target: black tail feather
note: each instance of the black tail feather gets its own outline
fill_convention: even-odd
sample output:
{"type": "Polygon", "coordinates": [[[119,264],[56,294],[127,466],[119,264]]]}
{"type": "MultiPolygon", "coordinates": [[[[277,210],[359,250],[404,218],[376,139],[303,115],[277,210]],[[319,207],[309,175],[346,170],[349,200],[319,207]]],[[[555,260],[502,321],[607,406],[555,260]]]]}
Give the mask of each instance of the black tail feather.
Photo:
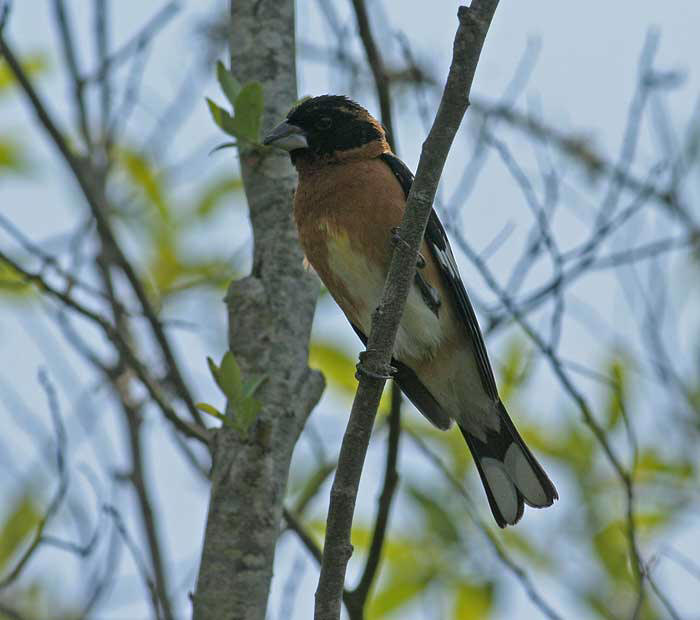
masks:
{"type": "Polygon", "coordinates": [[[550,506],[559,497],[556,489],[519,434],[509,417],[503,405],[499,403],[499,411],[501,423],[498,432],[485,430],[485,437],[481,439],[460,425],[460,429],[473,456],[494,517],[499,527],[515,524],[522,516],[525,504],[538,508],[550,506]]]}

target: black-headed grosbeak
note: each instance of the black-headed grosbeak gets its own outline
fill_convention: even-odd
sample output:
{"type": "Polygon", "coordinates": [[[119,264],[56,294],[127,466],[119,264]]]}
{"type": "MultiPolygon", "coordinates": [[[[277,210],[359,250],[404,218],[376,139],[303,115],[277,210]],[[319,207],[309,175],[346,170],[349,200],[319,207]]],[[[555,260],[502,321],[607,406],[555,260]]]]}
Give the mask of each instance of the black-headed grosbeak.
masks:
{"type": "MultiPolygon", "coordinates": [[[[379,304],[392,253],[392,235],[400,223],[414,175],[390,150],[382,125],[358,104],[345,97],[325,95],[302,101],[265,139],[264,143],[287,150],[300,178],[294,200],[294,215],[304,253],[362,340],[366,343],[374,308],[379,304]]],[[[456,421],[473,456],[495,520],[501,528],[516,523],[523,515],[524,503],[537,508],[550,506],[559,494],[518,433],[501,402],[478,322],[463,284],[443,226],[432,211],[422,245],[414,286],[409,294],[396,339],[392,364],[395,368],[394,380],[419,411],[438,428],[446,430],[456,421]]]]}

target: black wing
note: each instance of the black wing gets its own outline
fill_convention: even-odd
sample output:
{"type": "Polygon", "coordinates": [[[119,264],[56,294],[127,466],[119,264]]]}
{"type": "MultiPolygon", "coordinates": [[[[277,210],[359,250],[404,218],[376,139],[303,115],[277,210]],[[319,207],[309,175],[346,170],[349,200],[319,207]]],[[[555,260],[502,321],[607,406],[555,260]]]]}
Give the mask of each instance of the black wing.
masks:
{"type": "MultiPolygon", "coordinates": [[[[425,240],[439,266],[444,281],[447,287],[452,293],[459,315],[468,331],[476,358],[482,384],[486,392],[494,401],[498,400],[498,393],[493,373],[480,329],[475,313],[459,274],[456,262],[445,231],[435,211],[432,209],[425,232],[425,240]]],[[[414,176],[405,164],[397,157],[390,153],[384,153],[380,157],[390,168],[402,187],[407,198],[413,182],[414,176]]]]}

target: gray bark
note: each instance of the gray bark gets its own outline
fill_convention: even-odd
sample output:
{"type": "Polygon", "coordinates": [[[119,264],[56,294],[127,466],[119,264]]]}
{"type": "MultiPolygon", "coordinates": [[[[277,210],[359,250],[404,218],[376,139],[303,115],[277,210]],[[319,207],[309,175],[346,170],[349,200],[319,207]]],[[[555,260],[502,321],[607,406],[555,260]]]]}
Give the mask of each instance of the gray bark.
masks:
{"type": "MultiPolygon", "coordinates": [[[[226,300],[229,313],[229,345],[244,374],[264,374],[267,378],[256,396],[264,405],[246,439],[228,427],[219,428],[213,440],[212,491],[199,576],[194,601],[194,619],[264,619],[292,450],[307,418],[325,387],[321,374],[308,369],[308,342],[318,289],[318,280],[303,269],[303,258],[292,219],[291,201],[297,178],[286,154],[248,147],[238,150],[254,236],[253,270],[250,276],[231,284],[226,300]]],[[[263,132],[283,118],[296,97],[294,0],[231,0],[231,71],[242,84],[253,79],[262,83],[265,97],[263,132]]]]}

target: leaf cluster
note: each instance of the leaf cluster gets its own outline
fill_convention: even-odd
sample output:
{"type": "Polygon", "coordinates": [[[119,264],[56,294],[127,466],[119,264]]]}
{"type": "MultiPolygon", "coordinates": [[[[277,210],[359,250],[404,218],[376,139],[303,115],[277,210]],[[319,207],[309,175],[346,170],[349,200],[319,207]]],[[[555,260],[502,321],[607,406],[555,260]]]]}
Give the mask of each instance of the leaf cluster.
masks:
{"type": "Polygon", "coordinates": [[[227,407],[231,414],[227,416],[212,405],[205,403],[198,403],[197,407],[205,413],[214,417],[227,426],[239,432],[242,436],[246,436],[262,406],[261,402],[253,397],[266,378],[264,375],[253,375],[243,379],[240,367],[232,353],[228,350],[223,357],[219,366],[210,358],[207,358],[208,365],[213,378],[221,391],[227,397],[227,407]]]}

